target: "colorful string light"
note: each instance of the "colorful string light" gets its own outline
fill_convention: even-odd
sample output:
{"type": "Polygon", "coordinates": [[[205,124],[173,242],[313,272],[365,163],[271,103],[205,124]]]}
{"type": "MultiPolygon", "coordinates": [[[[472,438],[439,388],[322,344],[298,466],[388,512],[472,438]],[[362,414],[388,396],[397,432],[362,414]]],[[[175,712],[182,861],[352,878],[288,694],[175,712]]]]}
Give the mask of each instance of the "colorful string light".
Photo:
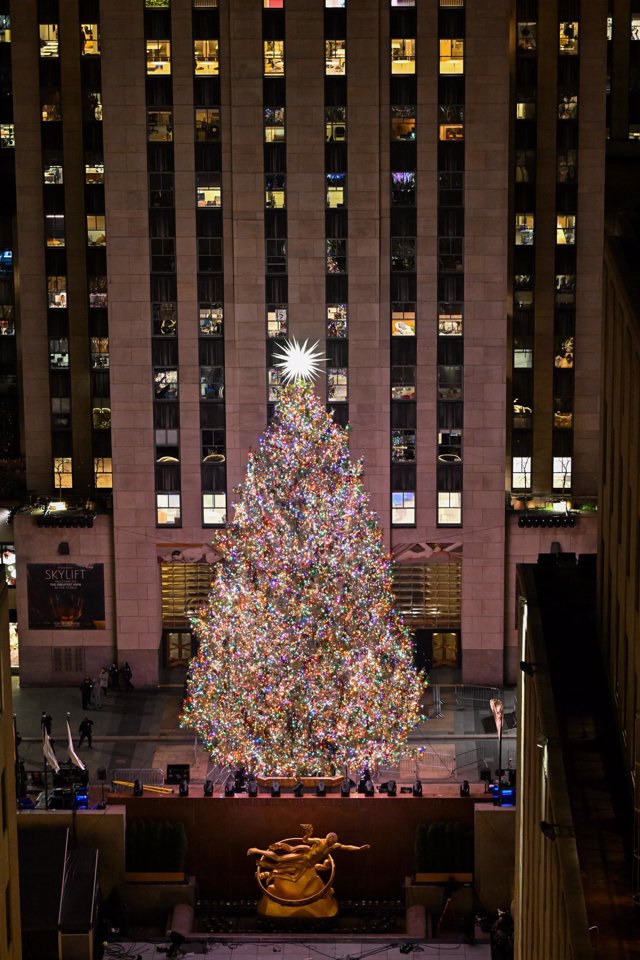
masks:
{"type": "Polygon", "coordinates": [[[362,464],[350,460],[346,431],[334,424],[308,382],[282,386],[276,415],[250,458],[233,522],[213,542],[222,559],[216,567],[210,596],[194,620],[200,650],[191,663],[181,724],[196,731],[218,764],[241,765],[262,775],[329,775],[343,768],[398,761],[408,734],[419,720],[424,682],[413,667],[409,633],[393,610],[390,561],[361,481],[362,464]]]}

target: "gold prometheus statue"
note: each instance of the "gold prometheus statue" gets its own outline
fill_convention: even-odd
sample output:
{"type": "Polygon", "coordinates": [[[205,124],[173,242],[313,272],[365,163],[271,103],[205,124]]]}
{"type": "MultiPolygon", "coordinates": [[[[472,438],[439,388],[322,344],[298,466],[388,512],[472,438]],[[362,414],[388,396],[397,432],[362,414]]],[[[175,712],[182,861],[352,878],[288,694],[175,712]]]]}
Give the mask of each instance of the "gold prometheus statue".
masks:
{"type": "Polygon", "coordinates": [[[256,878],[263,895],[258,904],[258,914],[271,917],[334,917],[339,910],[332,886],[335,874],[335,864],[331,854],[337,850],[359,851],[369,849],[369,845],[357,846],[339,843],[337,835],[331,831],[325,838],[312,837],[313,825],[302,824],[303,836],[282,840],[270,845],[266,850],[251,847],[246,854],[259,856],[256,866],[256,878]]]}

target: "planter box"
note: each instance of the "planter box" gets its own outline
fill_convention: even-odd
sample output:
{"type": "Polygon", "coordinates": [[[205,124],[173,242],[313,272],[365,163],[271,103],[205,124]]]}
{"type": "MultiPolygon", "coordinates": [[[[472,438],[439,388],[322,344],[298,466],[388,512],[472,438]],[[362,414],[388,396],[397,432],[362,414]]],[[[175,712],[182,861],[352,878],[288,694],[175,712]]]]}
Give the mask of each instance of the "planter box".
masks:
{"type": "Polygon", "coordinates": [[[450,878],[460,883],[472,883],[474,874],[465,872],[421,872],[415,874],[415,883],[439,884],[446,883],[450,878]]]}
{"type": "Polygon", "coordinates": [[[280,777],[276,776],[268,777],[256,777],[258,785],[263,788],[270,788],[275,781],[284,789],[289,789],[294,787],[300,782],[307,788],[315,788],[319,782],[324,782],[327,789],[338,787],[344,781],[344,775],[320,777],[303,776],[299,778],[291,777],[280,777]]]}
{"type": "Polygon", "coordinates": [[[172,872],[154,871],[152,872],[140,871],[134,872],[125,872],[125,882],[130,883],[185,883],[186,876],[184,872],[172,872]]]}

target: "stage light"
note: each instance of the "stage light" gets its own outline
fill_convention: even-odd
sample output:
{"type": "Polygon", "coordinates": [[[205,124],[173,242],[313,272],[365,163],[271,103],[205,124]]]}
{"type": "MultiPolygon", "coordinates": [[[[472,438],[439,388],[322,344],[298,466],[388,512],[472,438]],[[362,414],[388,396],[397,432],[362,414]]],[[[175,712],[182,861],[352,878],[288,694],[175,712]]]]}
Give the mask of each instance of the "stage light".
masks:
{"type": "Polygon", "coordinates": [[[523,673],[530,677],[534,676],[535,670],[535,664],[530,662],[524,661],[520,661],[520,668],[523,673]]]}
{"type": "Polygon", "coordinates": [[[189,787],[188,782],[185,777],[180,783],[179,788],[179,797],[187,797],[189,794],[189,787]]]}
{"type": "Polygon", "coordinates": [[[250,779],[247,784],[247,794],[249,798],[257,798],[258,794],[258,782],[254,779],[250,779]]]}
{"type": "Polygon", "coordinates": [[[396,781],[392,779],[388,781],[387,786],[387,790],[388,796],[393,797],[397,796],[397,788],[396,781]]]}
{"type": "Polygon", "coordinates": [[[225,797],[235,797],[235,787],[233,778],[230,777],[225,783],[224,792],[225,797]]]}
{"type": "Polygon", "coordinates": [[[468,780],[464,780],[460,786],[460,797],[468,797],[470,794],[470,788],[468,780]]]}
{"type": "Polygon", "coordinates": [[[140,780],[137,778],[134,782],[133,791],[133,796],[143,796],[143,788],[140,780]]]}
{"type": "Polygon", "coordinates": [[[278,781],[274,781],[271,785],[271,798],[280,798],[281,794],[281,790],[280,785],[278,781]]]}
{"type": "Polygon", "coordinates": [[[293,795],[298,798],[303,797],[304,793],[304,785],[300,780],[293,789],[293,795]]]}
{"type": "Polygon", "coordinates": [[[525,517],[521,516],[518,519],[518,527],[523,528],[525,527],[525,521],[526,523],[525,517]]]}
{"type": "Polygon", "coordinates": [[[412,787],[412,795],[415,797],[421,797],[423,793],[422,783],[418,778],[414,783],[412,787]]]}
{"type": "Polygon", "coordinates": [[[350,797],[350,792],[351,788],[350,781],[346,779],[342,781],[340,788],[340,795],[342,798],[346,798],[350,797]]]}
{"type": "Polygon", "coordinates": [[[371,779],[367,779],[364,785],[364,797],[373,797],[375,794],[375,790],[374,785],[371,779]]]}
{"type": "Polygon", "coordinates": [[[203,789],[203,794],[205,797],[209,797],[213,796],[214,789],[214,785],[212,780],[206,778],[203,789]]]}
{"type": "Polygon", "coordinates": [[[326,797],[326,785],[324,781],[320,779],[316,786],[316,795],[319,797],[326,797]]]}

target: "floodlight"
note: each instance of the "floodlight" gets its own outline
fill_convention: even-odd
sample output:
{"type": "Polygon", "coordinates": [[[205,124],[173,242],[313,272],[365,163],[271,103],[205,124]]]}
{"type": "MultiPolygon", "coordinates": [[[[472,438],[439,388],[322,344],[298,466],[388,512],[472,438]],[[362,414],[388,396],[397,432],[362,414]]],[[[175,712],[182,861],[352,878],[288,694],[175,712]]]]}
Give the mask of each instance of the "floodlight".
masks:
{"type": "Polygon", "coordinates": [[[209,797],[213,796],[214,788],[214,784],[212,780],[206,778],[203,789],[203,794],[205,797],[209,797]]]}
{"type": "Polygon", "coordinates": [[[415,797],[421,797],[423,793],[422,783],[418,778],[414,783],[412,787],[412,795],[415,797]]]}
{"type": "Polygon", "coordinates": [[[274,781],[271,785],[271,798],[279,798],[281,795],[281,790],[280,785],[278,781],[274,781]]]}
{"type": "Polygon", "coordinates": [[[304,793],[304,785],[300,780],[293,789],[293,795],[298,798],[303,797],[304,793]]]}

